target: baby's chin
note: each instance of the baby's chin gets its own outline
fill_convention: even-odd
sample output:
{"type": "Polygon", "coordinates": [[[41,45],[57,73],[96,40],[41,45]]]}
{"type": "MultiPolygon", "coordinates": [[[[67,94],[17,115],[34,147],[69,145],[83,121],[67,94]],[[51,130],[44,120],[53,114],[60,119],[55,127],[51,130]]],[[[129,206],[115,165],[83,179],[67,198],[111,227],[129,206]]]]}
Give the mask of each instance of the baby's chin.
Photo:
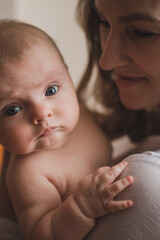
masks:
{"type": "Polygon", "coordinates": [[[62,147],[67,143],[69,138],[69,134],[66,134],[66,135],[62,133],[63,134],[57,134],[56,136],[54,135],[55,136],[50,136],[43,139],[43,138],[36,142],[35,146],[34,147],[30,152],[31,154],[31,152],[44,151],[56,150],[58,148],[62,147]]]}
{"type": "Polygon", "coordinates": [[[12,154],[12,156],[17,156],[30,154],[34,152],[41,150],[39,148],[39,150],[35,148],[37,147],[34,146],[30,146],[26,148],[21,148],[19,147],[15,148],[17,147],[12,148],[14,147],[10,148],[11,147],[5,147],[4,149],[12,154]]]}
{"type": "Polygon", "coordinates": [[[23,146],[19,144],[18,146],[18,144],[15,146],[5,146],[5,148],[6,150],[14,155],[25,155],[37,152],[46,151],[56,150],[56,149],[64,146],[68,141],[70,135],[69,133],[65,134],[62,132],[63,133],[59,133],[53,136],[49,136],[41,138],[35,141],[33,141],[29,143],[27,143],[23,146]]]}

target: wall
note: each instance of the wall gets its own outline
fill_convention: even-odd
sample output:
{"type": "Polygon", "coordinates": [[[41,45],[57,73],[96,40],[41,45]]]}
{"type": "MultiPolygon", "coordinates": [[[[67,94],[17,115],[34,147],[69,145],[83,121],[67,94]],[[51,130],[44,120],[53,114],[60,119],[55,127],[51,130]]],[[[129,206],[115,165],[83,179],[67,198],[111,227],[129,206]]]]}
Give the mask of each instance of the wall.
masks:
{"type": "Polygon", "coordinates": [[[0,0],[0,18],[15,18],[21,20],[26,21],[37,26],[41,28],[51,35],[56,41],[63,55],[65,60],[69,67],[69,71],[76,86],[77,85],[86,63],[86,55],[85,42],[83,34],[80,28],[76,22],[75,14],[75,10],[78,0],[0,0]]]}

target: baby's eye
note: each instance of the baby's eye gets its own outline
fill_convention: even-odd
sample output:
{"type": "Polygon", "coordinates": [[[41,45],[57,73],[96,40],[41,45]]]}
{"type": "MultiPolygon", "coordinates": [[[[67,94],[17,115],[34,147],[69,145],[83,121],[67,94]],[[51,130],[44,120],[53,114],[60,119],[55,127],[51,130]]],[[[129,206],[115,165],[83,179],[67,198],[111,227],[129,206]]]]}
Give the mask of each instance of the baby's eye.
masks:
{"type": "Polygon", "coordinates": [[[12,106],[8,107],[5,111],[4,114],[8,116],[12,116],[16,114],[20,111],[21,111],[22,108],[18,106],[12,106]]]}
{"type": "Polygon", "coordinates": [[[46,96],[50,96],[56,94],[58,90],[58,86],[54,85],[54,86],[47,87],[49,88],[47,89],[45,94],[46,96]]]}

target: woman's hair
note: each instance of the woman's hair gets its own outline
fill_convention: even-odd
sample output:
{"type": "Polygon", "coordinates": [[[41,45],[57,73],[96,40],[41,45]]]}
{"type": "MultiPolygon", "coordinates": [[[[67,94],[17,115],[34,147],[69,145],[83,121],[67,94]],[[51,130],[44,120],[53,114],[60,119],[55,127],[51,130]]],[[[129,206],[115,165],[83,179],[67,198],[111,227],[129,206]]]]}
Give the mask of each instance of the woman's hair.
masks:
{"type": "Polygon", "coordinates": [[[21,59],[26,51],[34,44],[39,40],[43,40],[51,44],[58,51],[63,61],[63,58],[55,42],[47,33],[35,26],[27,23],[16,20],[8,19],[4,19],[0,20],[0,71],[4,70],[5,66],[8,62],[16,61],[21,59]]]}
{"type": "Polygon", "coordinates": [[[92,87],[91,98],[94,99],[98,106],[105,111],[100,111],[92,107],[92,110],[95,114],[104,131],[113,139],[121,136],[127,134],[133,142],[137,142],[152,134],[153,135],[160,133],[160,106],[153,110],[148,111],[144,110],[139,110],[135,111],[127,109],[124,107],[120,100],[118,90],[115,83],[112,78],[114,72],[110,71],[106,71],[102,70],[99,66],[99,61],[102,51],[101,51],[99,35],[99,18],[95,10],[94,4],[94,0],[79,0],[77,7],[77,17],[78,21],[85,33],[87,41],[88,53],[88,62],[85,71],[79,84],[77,90],[79,101],[87,105],[87,100],[90,88],[92,87]]]}

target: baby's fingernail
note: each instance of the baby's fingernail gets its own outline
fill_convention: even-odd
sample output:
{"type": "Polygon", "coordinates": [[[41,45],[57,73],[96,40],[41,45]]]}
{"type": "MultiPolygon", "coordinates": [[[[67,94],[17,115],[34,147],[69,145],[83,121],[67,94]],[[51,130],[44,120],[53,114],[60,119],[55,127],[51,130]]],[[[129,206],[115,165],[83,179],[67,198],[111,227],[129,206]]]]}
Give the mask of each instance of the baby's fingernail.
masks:
{"type": "Polygon", "coordinates": [[[123,163],[126,167],[128,164],[128,162],[124,161],[122,161],[122,165],[123,163]]]}
{"type": "Polygon", "coordinates": [[[133,177],[131,176],[127,176],[127,178],[128,182],[132,183],[133,181],[133,177]]]}
{"type": "Polygon", "coordinates": [[[131,207],[133,204],[134,203],[130,200],[128,200],[127,203],[128,207],[131,207]]]}

